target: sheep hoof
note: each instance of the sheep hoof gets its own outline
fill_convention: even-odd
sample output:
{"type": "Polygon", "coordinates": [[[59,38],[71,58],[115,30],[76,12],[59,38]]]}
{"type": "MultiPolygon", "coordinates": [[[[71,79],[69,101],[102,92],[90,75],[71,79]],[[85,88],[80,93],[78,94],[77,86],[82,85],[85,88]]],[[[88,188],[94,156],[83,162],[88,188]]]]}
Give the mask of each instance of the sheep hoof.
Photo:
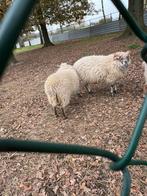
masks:
{"type": "Polygon", "coordinates": [[[85,84],[85,88],[88,93],[91,94],[91,89],[90,89],[88,84],[85,84]]]}
{"type": "Polygon", "coordinates": [[[116,89],[115,91],[114,89],[113,94],[116,95],[117,93],[116,89]]]}
{"type": "Polygon", "coordinates": [[[63,108],[61,108],[61,109],[64,119],[67,119],[67,115],[66,117],[65,112],[63,108]]]}
{"type": "Polygon", "coordinates": [[[79,96],[77,97],[82,97],[81,93],[76,94],[79,96]]]}
{"type": "Polygon", "coordinates": [[[88,91],[89,96],[90,95],[93,95],[95,93],[92,91],[88,91]]]}
{"type": "Polygon", "coordinates": [[[58,108],[54,107],[54,113],[57,119],[58,116],[59,118],[58,112],[57,114],[57,109],[58,108]]]}
{"type": "Polygon", "coordinates": [[[115,92],[114,92],[110,94],[112,95],[110,96],[114,97],[118,94],[115,92]]]}
{"type": "Polygon", "coordinates": [[[64,116],[64,120],[68,119],[68,117],[66,116],[64,116]]]}
{"type": "Polygon", "coordinates": [[[117,91],[116,84],[114,87],[112,84],[111,89],[111,94],[113,98],[117,93],[117,91]]]}

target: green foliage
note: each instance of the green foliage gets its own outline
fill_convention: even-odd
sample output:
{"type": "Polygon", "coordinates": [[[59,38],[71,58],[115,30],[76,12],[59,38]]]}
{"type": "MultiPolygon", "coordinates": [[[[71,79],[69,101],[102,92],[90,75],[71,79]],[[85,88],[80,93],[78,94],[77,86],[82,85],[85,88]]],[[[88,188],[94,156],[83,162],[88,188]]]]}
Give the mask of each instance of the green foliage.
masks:
{"type": "Polygon", "coordinates": [[[138,44],[131,44],[127,46],[129,47],[127,48],[133,49],[140,48],[142,47],[138,44]]]}
{"type": "Polygon", "coordinates": [[[50,1],[51,5],[50,7],[49,5],[47,12],[46,10],[45,16],[47,17],[47,21],[51,24],[57,24],[59,23],[63,25],[66,23],[70,23],[76,21],[76,22],[80,22],[84,17],[86,15],[92,13],[93,9],[92,4],[89,4],[88,0],[57,0],[53,1],[50,1]]]}
{"type": "Polygon", "coordinates": [[[88,14],[92,14],[95,11],[94,8],[93,4],[88,2],[88,0],[45,0],[40,0],[38,4],[36,4],[36,6],[31,17],[30,16],[30,21],[32,21],[35,23],[33,24],[44,22],[51,25],[54,24],[62,24],[62,25],[71,23],[72,22],[76,21],[80,22],[84,17],[84,16],[88,14]]]}
{"type": "Polygon", "coordinates": [[[0,21],[2,19],[10,4],[11,4],[11,0],[1,0],[0,3],[0,21]]]}
{"type": "MultiPolygon", "coordinates": [[[[46,24],[51,24],[49,25],[56,24],[60,24],[61,29],[62,29],[62,25],[68,24],[74,22],[78,22],[79,24],[86,14],[91,14],[95,11],[93,5],[91,2],[90,4],[88,0],[39,0],[32,12],[27,23],[22,31],[21,35],[22,39],[25,34],[25,38],[29,31],[30,32],[34,31],[34,26],[35,26],[39,29],[40,29],[41,34],[40,34],[44,39],[43,38],[44,42],[45,43],[49,42],[48,34],[47,33],[46,24]]],[[[0,15],[1,19],[6,10],[8,6],[8,4],[13,3],[13,0],[2,0],[3,3],[0,3],[0,15]]]]}

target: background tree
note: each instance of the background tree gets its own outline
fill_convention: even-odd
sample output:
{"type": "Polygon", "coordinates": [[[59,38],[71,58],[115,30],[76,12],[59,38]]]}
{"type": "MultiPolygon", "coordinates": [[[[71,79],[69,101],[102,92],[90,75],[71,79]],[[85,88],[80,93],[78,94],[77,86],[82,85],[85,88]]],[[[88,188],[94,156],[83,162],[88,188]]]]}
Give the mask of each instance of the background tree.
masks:
{"type": "Polygon", "coordinates": [[[49,46],[54,45],[50,40],[47,29],[46,24],[46,18],[44,14],[44,12],[47,8],[47,7],[49,0],[43,0],[39,1],[36,5],[35,9],[33,11],[31,21],[33,21],[35,26],[36,26],[40,27],[38,29],[40,33],[41,38],[41,42],[43,42],[44,46],[45,47],[49,46]]]}
{"type": "Polygon", "coordinates": [[[36,6],[31,17],[31,20],[34,21],[34,25],[39,26],[40,28],[40,34],[43,35],[44,46],[46,46],[53,45],[50,40],[48,34],[46,26],[46,24],[50,25],[55,24],[59,24],[62,29],[62,27],[63,25],[72,23],[73,22],[79,21],[83,19],[85,15],[90,14],[92,14],[94,10],[94,8],[93,4],[88,2],[88,0],[53,0],[55,1],[49,0],[40,0],[38,4],[36,6]]]}
{"type": "Polygon", "coordinates": [[[81,21],[84,17],[85,16],[94,12],[94,8],[93,4],[88,2],[88,0],[58,0],[52,1],[50,0],[48,5],[48,9],[44,10],[44,15],[45,15],[47,19],[47,23],[51,25],[54,24],[59,24],[63,25],[65,24],[69,24],[73,22],[81,21]]]}
{"type": "MultiPolygon", "coordinates": [[[[50,40],[47,29],[46,25],[59,24],[62,29],[62,25],[68,24],[79,21],[79,22],[83,19],[85,15],[90,14],[92,14],[94,10],[94,6],[91,2],[90,4],[88,0],[39,0],[34,9],[30,17],[28,22],[22,32],[20,38],[22,42],[21,44],[23,45],[23,41],[22,36],[24,34],[24,30],[26,32],[29,28],[33,26],[37,26],[40,33],[41,39],[45,47],[48,46],[53,45],[50,40]]],[[[4,4],[8,1],[9,4],[14,1],[11,0],[3,0],[4,4]]],[[[6,8],[2,8],[3,11],[6,8]]]]}
{"type": "MultiPolygon", "coordinates": [[[[128,10],[135,19],[136,21],[143,30],[146,30],[146,27],[144,23],[144,0],[129,0],[128,10]]],[[[128,36],[133,35],[133,32],[132,31],[128,26],[124,32],[123,32],[122,36],[124,37],[128,36]]]]}

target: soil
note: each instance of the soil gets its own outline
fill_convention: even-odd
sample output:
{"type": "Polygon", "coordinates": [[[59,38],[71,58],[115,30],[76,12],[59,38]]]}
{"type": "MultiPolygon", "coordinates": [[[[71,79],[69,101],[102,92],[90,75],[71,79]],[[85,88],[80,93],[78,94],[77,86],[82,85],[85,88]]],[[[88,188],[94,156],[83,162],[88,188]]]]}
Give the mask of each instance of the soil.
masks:
{"type": "MultiPolygon", "coordinates": [[[[112,98],[109,87],[100,87],[97,85],[92,85],[93,94],[89,95],[82,87],[82,97],[73,96],[70,103],[66,109],[66,114],[69,118],[65,120],[62,116],[56,118],[44,92],[44,83],[49,74],[53,73],[57,68],[60,63],[65,62],[72,64],[82,56],[97,54],[102,54],[106,55],[118,51],[127,51],[130,44],[137,44],[142,47],[144,44],[137,39],[131,38],[123,40],[114,39],[113,37],[107,37],[103,39],[94,38],[86,40],[72,42],[35,50],[17,55],[18,64],[9,66],[0,84],[0,138],[13,138],[29,140],[35,140],[95,146],[112,151],[122,156],[127,148],[143,101],[143,87],[144,81],[143,74],[142,61],[140,57],[140,52],[141,48],[131,49],[131,58],[132,62],[126,76],[118,82],[118,94],[112,98]]],[[[91,156],[50,154],[29,153],[0,153],[0,195],[9,196],[46,196],[44,195],[53,196],[97,196],[116,196],[120,195],[122,175],[121,172],[114,172],[109,169],[110,161],[104,158],[91,156]]],[[[147,191],[147,171],[145,167],[141,166],[129,166],[132,178],[131,196],[144,196],[147,191]]],[[[147,125],[145,124],[144,130],[137,150],[134,157],[138,159],[145,159],[147,156],[147,147],[146,143],[147,137],[147,125]]]]}

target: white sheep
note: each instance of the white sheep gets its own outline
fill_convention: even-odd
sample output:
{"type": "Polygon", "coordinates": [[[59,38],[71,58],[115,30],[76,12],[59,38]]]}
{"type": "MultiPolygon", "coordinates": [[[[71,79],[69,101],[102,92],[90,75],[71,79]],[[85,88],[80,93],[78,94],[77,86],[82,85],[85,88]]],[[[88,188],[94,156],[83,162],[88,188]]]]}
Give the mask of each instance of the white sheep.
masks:
{"type": "Polygon", "coordinates": [[[144,60],[142,63],[142,65],[144,69],[144,79],[145,81],[143,91],[144,91],[144,95],[147,95],[147,64],[144,60]]]}
{"type": "Polygon", "coordinates": [[[85,86],[85,87],[90,94],[91,91],[89,87],[89,84],[94,83],[99,83],[104,82],[107,84],[111,85],[111,94],[116,93],[116,87],[115,82],[121,78],[127,70],[128,66],[130,62],[130,51],[126,51],[128,52],[117,52],[106,56],[100,55],[89,56],[83,57],[75,62],[73,66],[76,69],[79,76],[82,81],[84,82],[85,86]]]}
{"type": "Polygon", "coordinates": [[[61,108],[63,115],[66,119],[64,108],[69,104],[70,100],[72,94],[78,93],[79,89],[79,78],[75,69],[70,65],[66,63],[62,63],[57,71],[49,76],[45,82],[44,89],[45,87],[45,92],[47,96],[49,103],[53,106],[54,110],[56,116],[58,116],[57,109],[57,107],[61,108]]]}

